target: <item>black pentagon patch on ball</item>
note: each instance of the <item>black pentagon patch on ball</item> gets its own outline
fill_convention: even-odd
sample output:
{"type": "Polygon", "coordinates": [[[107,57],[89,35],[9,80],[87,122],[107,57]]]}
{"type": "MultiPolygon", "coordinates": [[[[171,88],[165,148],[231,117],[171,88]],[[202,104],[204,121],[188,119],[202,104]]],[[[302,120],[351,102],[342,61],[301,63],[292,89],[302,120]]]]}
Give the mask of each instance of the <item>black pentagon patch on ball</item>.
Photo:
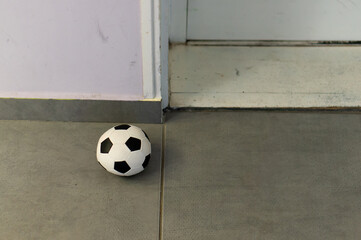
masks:
{"type": "Polygon", "coordinates": [[[136,138],[131,137],[126,141],[125,145],[126,144],[128,148],[132,151],[136,151],[141,149],[141,140],[140,140],[136,138]]]}
{"type": "Polygon", "coordinates": [[[128,172],[131,168],[129,166],[126,161],[122,161],[120,162],[115,162],[114,165],[114,169],[119,172],[124,174],[124,173],[128,172]]]}
{"type": "Polygon", "coordinates": [[[145,131],[142,130],[148,140],[150,141],[149,137],[148,136],[145,131]]]}
{"type": "Polygon", "coordinates": [[[149,162],[151,155],[150,154],[146,156],[144,161],[142,165],[144,169],[145,168],[146,168],[149,162]]]}
{"type": "Polygon", "coordinates": [[[104,140],[101,144],[101,153],[109,153],[110,150],[113,144],[112,143],[110,139],[108,138],[104,140]]]}
{"type": "Polygon", "coordinates": [[[126,130],[131,127],[130,125],[122,124],[123,125],[119,125],[114,127],[116,131],[117,130],[126,130]]]}

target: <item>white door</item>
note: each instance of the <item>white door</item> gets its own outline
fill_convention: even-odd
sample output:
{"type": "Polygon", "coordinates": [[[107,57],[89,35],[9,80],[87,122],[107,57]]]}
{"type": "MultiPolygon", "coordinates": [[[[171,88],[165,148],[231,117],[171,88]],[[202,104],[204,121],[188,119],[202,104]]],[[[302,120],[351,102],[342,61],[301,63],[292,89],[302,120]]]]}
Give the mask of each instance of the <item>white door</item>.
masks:
{"type": "Polygon", "coordinates": [[[182,34],[182,29],[181,24],[185,25],[184,39],[189,40],[329,40],[342,41],[351,40],[353,41],[361,39],[361,0],[173,0],[172,9],[176,19],[173,20],[172,26],[177,25],[175,30],[171,31],[171,35],[182,34]],[[185,17],[180,17],[183,13],[185,17]]]}

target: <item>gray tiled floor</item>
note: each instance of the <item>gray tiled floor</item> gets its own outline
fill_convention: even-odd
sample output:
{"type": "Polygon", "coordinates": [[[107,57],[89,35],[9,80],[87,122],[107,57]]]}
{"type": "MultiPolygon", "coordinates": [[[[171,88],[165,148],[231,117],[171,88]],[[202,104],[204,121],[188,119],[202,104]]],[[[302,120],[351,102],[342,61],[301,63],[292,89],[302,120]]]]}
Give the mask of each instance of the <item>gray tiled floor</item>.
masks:
{"type": "Polygon", "coordinates": [[[28,239],[82,239],[86,240],[113,239],[158,239],[159,225],[160,156],[161,140],[161,125],[138,125],[146,131],[152,140],[153,154],[151,162],[147,170],[137,176],[130,178],[121,178],[107,173],[96,163],[95,152],[96,146],[99,136],[114,124],[82,123],[42,122],[19,121],[0,121],[0,235],[0,239],[9,240],[28,239]]]}
{"type": "Polygon", "coordinates": [[[342,239],[361,239],[361,203],[361,114],[331,113],[222,112],[181,112],[168,114],[166,125],[140,125],[152,139],[153,157],[148,169],[138,176],[127,178],[116,177],[105,172],[95,161],[95,146],[100,134],[115,124],[12,121],[0,121],[0,239],[159,239],[159,212],[162,205],[161,238],[165,240],[184,239],[342,239]],[[161,185],[161,159],[162,129],[165,129],[163,200],[161,205],[160,197],[161,185]]]}
{"type": "Polygon", "coordinates": [[[164,208],[164,240],[187,239],[264,239],[270,240],[307,239],[361,239],[361,146],[361,115],[351,114],[304,113],[238,112],[204,112],[200,113],[175,113],[170,115],[166,128],[164,208]]]}

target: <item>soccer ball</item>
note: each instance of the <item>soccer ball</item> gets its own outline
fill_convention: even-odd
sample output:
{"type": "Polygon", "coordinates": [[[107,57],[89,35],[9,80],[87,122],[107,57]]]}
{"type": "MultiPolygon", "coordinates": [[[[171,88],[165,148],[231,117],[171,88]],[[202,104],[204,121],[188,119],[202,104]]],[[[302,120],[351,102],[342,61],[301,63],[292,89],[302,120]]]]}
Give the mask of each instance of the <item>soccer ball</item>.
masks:
{"type": "Polygon", "coordinates": [[[143,130],[135,126],[124,124],[113,127],[105,132],[100,138],[97,145],[97,159],[101,166],[102,166],[109,172],[121,176],[132,176],[144,170],[147,166],[149,162],[151,154],[151,144],[147,135],[143,130]]]}

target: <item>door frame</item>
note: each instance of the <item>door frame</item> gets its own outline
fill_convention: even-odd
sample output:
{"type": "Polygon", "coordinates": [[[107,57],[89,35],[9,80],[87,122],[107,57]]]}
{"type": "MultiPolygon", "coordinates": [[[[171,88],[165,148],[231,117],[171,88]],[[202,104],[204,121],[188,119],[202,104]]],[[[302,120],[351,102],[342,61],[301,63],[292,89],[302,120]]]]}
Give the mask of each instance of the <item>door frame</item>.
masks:
{"type": "Polygon", "coordinates": [[[168,106],[168,48],[169,31],[168,29],[170,0],[140,0],[141,20],[141,37],[142,55],[143,77],[143,93],[144,101],[162,101],[162,108],[168,106]]]}

